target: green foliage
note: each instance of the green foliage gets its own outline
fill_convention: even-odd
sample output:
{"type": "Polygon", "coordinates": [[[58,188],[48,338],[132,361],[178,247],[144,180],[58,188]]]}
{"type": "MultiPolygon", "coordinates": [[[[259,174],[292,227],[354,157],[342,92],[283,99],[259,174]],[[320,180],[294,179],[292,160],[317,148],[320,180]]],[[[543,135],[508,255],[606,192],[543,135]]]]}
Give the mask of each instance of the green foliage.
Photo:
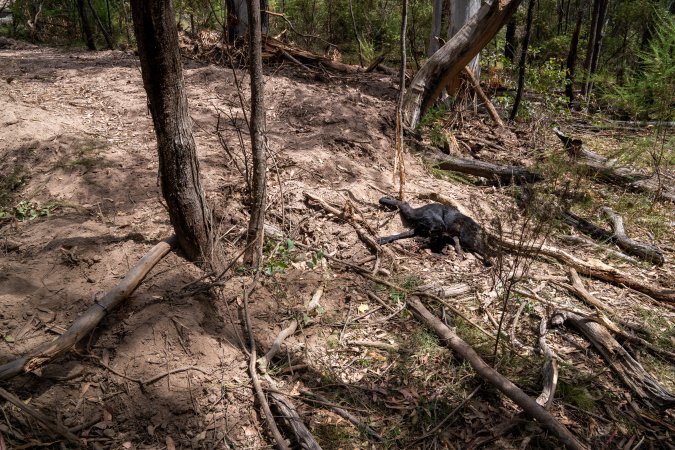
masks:
{"type": "Polygon", "coordinates": [[[49,216],[53,210],[58,206],[53,204],[42,206],[35,202],[24,200],[22,200],[12,208],[4,208],[0,209],[0,219],[14,218],[19,221],[29,221],[44,216],[49,216]]]}
{"type": "Polygon", "coordinates": [[[658,14],[657,26],[647,50],[638,52],[640,67],[626,76],[626,83],[622,86],[617,86],[605,97],[627,115],[634,118],[667,121],[675,120],[675,45],[675,19],[672,15],[658,14]]]}

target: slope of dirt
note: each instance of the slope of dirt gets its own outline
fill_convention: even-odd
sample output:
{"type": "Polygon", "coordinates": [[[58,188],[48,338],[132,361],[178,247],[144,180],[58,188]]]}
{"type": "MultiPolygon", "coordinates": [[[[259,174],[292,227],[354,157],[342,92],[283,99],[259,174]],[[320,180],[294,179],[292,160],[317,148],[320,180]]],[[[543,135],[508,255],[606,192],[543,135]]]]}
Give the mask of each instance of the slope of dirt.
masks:
{"type": "MultiPolygon", "coordinates": [[[[305,199],[308,192],[368,222],[375,237],[403,230],[397,215],[378,208],[378,197],[396,194],[392,183],[394,80],[385,75],[315,72],[283,64],[266,69],[266,101],[270,149],[269,221],[290,240],[268,242],[266,272],[251,300],[252,327],[262,351],[268,348],[279,331],[296,317],[301,330],[286,341],[281,359],[269,370],[279,388],[294,395],[306,387],[329,397],[329,404],[295,404],[324,448],[475,447],[557,447],[538,426],[510,420],[519,410],[481,380],[403,309],[406,292],[372,282],[328,261],[323,255],[364,266],[406,289],[461,287],[461,295],[446,299],[474,324],[438,307],[449,325],[488,358],[495,340],[478,331],[479,327],[494,335],[503,307],[492,297],[493,273],[471,255],[460,261],[450,249],[445,256],[430,253],[419,240],[400,241],[376,261],[345,217],[335,217],[305,199]],[[383,436],[378,443],[332,411],[330,404],[342,405],[383,436]],[[319,310],[306,315],[304,307],[319,287],[323,289],[319,310]]],[[[11,195],[1,207],[15,216],[0,223],[0,362],[5,362],[58,335],[101,294],[115,285],[154,243],[172,234],[157,183],[155,142],[136,57],[119,51],[93,53],[20,45],[0,50],[0,170],[11,195]]],[[[204,274],[174,253],[162,260],[136,292],[75,350],[44,369],[12,379],[4,387],[102,448],[263,448],[270,441],[251,395],[241,318],[242,286],[251,279],[239,269],[228,274],[216,289],[201,280],[204,274]],[[165,374],[152,384],[138,383],[165,374]]],[[[247,219],[242,175],[247,132],[235,81],[243,83],[243,97],[248,98],[244,72],[186,61],[185,75],[203,179],[229,258],[240,253],[247,219]]],[[[560,358],[562,391],[551,412],[577,435],[589,439],[594,448],[630,448],[639,441],[652,448],[668,448],[673,426],[672,414],[655,412],[637,402],[582,338],[568,331],[548,337],[560,358]],[[642,409],[662,422],[638,414],[642,409]]],[[[584,308],[554,282],[565,281],[565,267],[535,260],[524,286],[531,298],[522,296],[506,308],[509,326],[517,331],[522,348],[512,343],[494,363],[532,396],[539,395],[541,359],[532,353],[540,318],[551,313],[551,301],[562,307],[584,308]]],[[[434,192],[456,199],[485,221],[514,211],[508,193],[492,187],[463,184],[432,177],[416,155],[406,156],[409,199],[416,205],[425,203],[419,196],[434,192]]],[[[652,321],[672,343],[673,310],[632,291],[586,279],[586,285],[628,322],[652,321]]],[[[59,444],[36,420],[7,405],[0,433],[14,448],[59,444]]],[[[668,263],[659,269],[626,263],[619,264],[649,282],[673,286],[673,235],[664,238],[668,263]]],[[[669,362],[645,353],[641,359],[672,392],[675,382],[669,362]]]]}

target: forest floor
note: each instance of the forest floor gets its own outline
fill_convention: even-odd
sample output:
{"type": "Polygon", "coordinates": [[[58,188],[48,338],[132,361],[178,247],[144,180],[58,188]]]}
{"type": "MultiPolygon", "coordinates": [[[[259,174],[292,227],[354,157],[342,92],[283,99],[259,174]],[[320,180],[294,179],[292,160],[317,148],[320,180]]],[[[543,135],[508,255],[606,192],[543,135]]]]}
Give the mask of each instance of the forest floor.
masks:
{"type": "MultiPolygon", "coordinates": [[[[268,372],[279,389],[291,395],[301,416],[323,448],[559,448],[560,444],[538,425],[519,416],[517,406],[484,381],[403,306],[410,292],[424,288],[440,292],[447,305],[432,308],[489,362],[534,398],[541,392],[542,356],[534,352],[540,321],[558,308],[591,311],[560,285],[568,280],[565,266],[536,257],[506,308],[494,298],[495,273],[471,255],[460,261],[451,249],[441,255],[430,252],[421,240],[398,241],[376,260],[348,219],[329,214],[305,197],[309,193],[366,221],[374,238],[404,230],[397,215],[378,206],[381,195],[397,196],[393,176],[395,77],[376,73],[343,74],[284,63],[267,66],[265,95],[270,153],[268,221],[287,237],[266,244],[264,274],[251,300],[252,327],[260,349],[267,350],[280,330],[296,317],[300,325],[268,372]],[[341,405],[382,436],[379,442],[336,414],[330,405],[341,405]],[[369,280],[333,260],[342,260],[370,269],[401,290],[369,280]],[[510,338],[493,358],[494,338],[501,315],[510,338]],[[318,289],[320,307],[308,314],[304,308],[318,289]],[[313,402],[302,390],[323,394],[327,402],[313,402]]],[[[155,243],[173,234],[157,182],[158,166],[154,134],[136,56],[122,51],[89,52],[33,46],[4,39],[0,53],[0,201],[0,364],[59,335],[103,293],[112,288],[155,243]]],[[[195,266],[174,252],[163,258],[129,300],[108,315],[92,335],[71,352],[42,368],[2,383],[4,388],[94,444],[110,449],[191,448],[268,448],[270,440],[252,393],[241,317],[242,287],[252,281],[246,270],[232,270],[214,287],[195,266]]],[[[548,334],[548,342],[558,357],[560,374],[552,415],[593,448],[673,448],[674,415],[641,401],[582,336],[565,327],[548,334]]],[[[247,220],[241,140],[249,142],[234,75],[246,86],[247,73],[185,59],[185,78],[204,186],[218,224],[219,237],[230,259],[241,253],[247,220]]],[[[663,267],[617,258],[615,250],[573,239],[576,233],[560,225],[546,239],[582,259],[599,258],[649,283],[674,288],[675,222],[672,205],[650,204],[641,196],[587,182],[580,190],[623,213],[630,237],[660,246],[667,259],[663,267]]],[[[512,189],[433,170],[415,153],[406,153],[407,197],[414,206],[425,204],[424,195],[438,192],[466,206],[484,224],[499,216],[516,227],[519,219],[512,189]]],[[[642,327],[646,337],[665,350],[673,351],[675,310],[636,291],[585,278],[586,287],[622,319],[642,327]]],[[[550,127],[520,124],[515,129],[517,141],[495,147],[470,146],[476,158],[530,166],[565,152],[550,127]]],[[[59,439],[31,417],[6,403],[0,417],[0,448],[59,447],[59,439]]],[[[605,155],[642,131],[572,127],[567,129],[605,155]]],[[[630,353],[671,392],[675,392],[673,362],[631,344],[630,353]]],[[[489,136],[492,125],[487,115],[462,111],[465,135],[489,136]]]]}

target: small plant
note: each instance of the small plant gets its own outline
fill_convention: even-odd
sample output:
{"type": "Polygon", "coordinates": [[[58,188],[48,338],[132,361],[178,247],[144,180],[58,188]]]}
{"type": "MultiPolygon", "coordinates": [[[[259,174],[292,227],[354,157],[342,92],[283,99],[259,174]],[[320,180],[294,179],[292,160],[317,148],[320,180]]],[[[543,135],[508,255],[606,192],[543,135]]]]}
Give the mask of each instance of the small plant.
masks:
{"type": "Polygon", "coordinates": [[[291,259],[291,253],[295,248],[295,243],[290,239],[288,239],[282,244],[275,245],[270,251],[270,245],[269,241],[266,250],[271,253],[266,261],[266,265],[264,271],[264,275],[271,276],[277,273],[282,273],[289,267],[291,259]]]}
{"type": "Polygon", "coordinates": [[[57,206],[52,204],[41,207],[36,203],[31,201],[23,200],[18,203],[17,205],[10,209],[4,209],[0,210],[0,219],[14,218],[19,221],[29,221],[44,216],[49,216],[51,213],[57,206]]]}

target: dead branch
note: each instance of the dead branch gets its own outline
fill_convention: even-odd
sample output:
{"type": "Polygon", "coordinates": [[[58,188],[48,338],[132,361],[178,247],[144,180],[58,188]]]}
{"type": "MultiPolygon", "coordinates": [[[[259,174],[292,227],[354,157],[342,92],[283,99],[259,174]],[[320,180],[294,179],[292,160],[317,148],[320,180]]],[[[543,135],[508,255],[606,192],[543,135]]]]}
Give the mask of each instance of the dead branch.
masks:
{"type": "Polygon", "coordinates": [[[344,409],[332,403],[326,398],[319,394],[306,390],[302,389],[299,391],[303,396],[312,397],[314,398],[299,397],[302,401],[313,403],[317,403],[328,407],[340,416],[347,420],[354,425],[360,430],[364,432],[379,441],[383,439],[381,435],[376,432],[367,425],[362,422],[355,416],[344,409]]]}
{"type": "Polygon", "coordinates": [[[21,373],[34,370],[64,353],[92,331],[106,315],[132,294],[152,268],[178,244],[175,236],[171,236],[153,247],[127,274],[121,282],[107,293],[102,299],[97,301],[83,314],[75,320],[68,330],[53,341],[45,343],[21,357],[0,366],[0,380],[6,380],[21,373]]]}
{"type": "Polygon", "coordinates": [[[554,258],[565,266],[570,267],[585,275],[604,281],[621,286],[625,286],[647,295],[656,300],[663,301],[669,303],[675,303],[675,289],[670,289],[648,283],[646,280],[639,279],[629,274],[608,265],[598,260],[593,259],[585,261],[578,258],[557,247],[546,245],[537,248],[531,247],[524,247],[516,242],[504,237],[499,237],[490,233],[490,237],[494,243],[499,245],[509,250],[519,252],[533,252],[543,256],[554,258]]]}
{"type": "Polygon", "coordinates": [[[369,234],[365,229],[361,219],[352,216],[348,217],[341,211],[330,205],[325,201],[319,197],[305,191],[305,196],[309,199],[317,203],[323,209],[334,216],[342,218],[352,225],[358,236],[370,249],[376,253],[380,253],[382,251],[388,252],[388,250],[380,246],[369,234]]]}
{"type": "Polygon", "coordinates": [[[545,358],[545,362],[542,368],[543,386],[544,386],[542,392],[537,399],[536,402],[546,409],[548,409],[552,403],[557,385],[558,377],[558,370],[555,355],[546,342],[547,327],[548,321],[546,318],[542,318],[540,322],[538,343],[541,351],[545,358]]]}
{"type": "Polygon", "coordinates": [[[466,65],[463,70],[464,73],[470,82],[475,91],[481,99],[486,107],[490,116],[493,120],[499,127],[503,128],[506,126],[496,110],[493,104],[482,89],[479,82],[476,78],[472,70],[466,65]]]}
{"type": "Polygon", "coordinates": [[[256,366],[256,349],[255,338],[252,329],[248,307],[249,297],[255,286],[260,271],[258,271],[250,287],[244,288],[243,293],[244,297],[243,304],[243,312],[246,331],[249,337],[249,373],[254,391],[264,415],[266,422],[275,441],[276,448],[280,450],[291,450],[278,428],[262,389],[260,381],[258,377],[256,366]]]}
{"type": "Polygon", "coordinates": [[[469,363],[480,376],[493,385],[524,410],[528,414],[556,436],[568,449],[587,449],[571,432],[540,405],[509,380],[485,363],[475,350],[454,333],[425,307],[417,297],[411,297],[408,301],[409,306],[418,317],[441,337],[447,346],[456,352],[469,363]]]}
{"type": "Polygon", "coordinates": [[[64,437],[70,442],[77,445],[81,445],[81,440],[68,429],[63,426],[52,421],[51,419],[31,405],[25,403],[20,399],[6,390],[0,387],[0,397],[11,403],[21,410],[41,423],[52,432],[64,437]]]}
{"type": "MultiPolygon", "coordinates": [[[[629,333],[623,330],[600,312],[601,311],[616,319],[616,315],[614,311],[591,294],[585,287],[576,270],[570,267],[569,274],[571,284],[563,283],[555,283],[558,285],[565,288],[587,304],[595,308],[599,311],[600,323],[614,333],[626,340],[640,345],[646,348],[655,354],[659,355],[668,359],[671,363],[675,361],[675,353],[663,349],[658,347],[644,339],[629,333]]],[[[618,319],[619,323],[624,326],[629,326],[624,321],[618,319]]]]}
{"type": "Polygon", "coordinates": [[[657,247],[647,244],[640,243],[626,236],[622,217],[614,212],[610,207],[604,207],[600,209],[608,218],[618,247],[630,254],[646,260],[660,266],[664,264],[665,260],[663,253],[657,247]]]}
{"type": "Polygon", "coordinates": [[[656,175],[649,175],[623,167],[617,166],[616,162],[602,156],[588,149],[580,139],[574,139],[568,136],[559,129],[554,127],[554,132],[562,142],[566,151],[575,164],[600,181],[628,188],[634,191],[646,193],[659,199],[675,202],[675,188],[673,182],[675,178],[666,174],[661,174],[661,179],[656,175]]]}
{"type": "Polygon", "coordinates": [[[612,337],[608,330],[594,319],[569,311],[556,311],[550,320],[552,324],[558,326],[564,323],[571,325],[581,333],[590,342],[606,361],[612,369],[631,390],[647,403],[652,403],[658,407],[669,408],[675,405],[675,397],[650,374],[612,337]]]}
{"type": "Polygon", "coordinates": [[[439,168],[443,170],[453,171],[486,178],[489,180],[496,180],[503,184],[508,184],[512,183],[519,184],[541,181],[544,178],[539,173],[533,172],[524,167],[503,165],[472,159],[462,158],[444,154],[437,151],[429,151],[425,156],[439,168]]]}
{"type": "Polygon", "coordinates": [[[306,450],[321,450],[321,448],[311,433],[307,428],[299,416],[293,404],[283,395],[274,392],[269,394],[269,397],[274,405],[276,407],[288,428],[292,430],[301,449],[306,450]]]}

